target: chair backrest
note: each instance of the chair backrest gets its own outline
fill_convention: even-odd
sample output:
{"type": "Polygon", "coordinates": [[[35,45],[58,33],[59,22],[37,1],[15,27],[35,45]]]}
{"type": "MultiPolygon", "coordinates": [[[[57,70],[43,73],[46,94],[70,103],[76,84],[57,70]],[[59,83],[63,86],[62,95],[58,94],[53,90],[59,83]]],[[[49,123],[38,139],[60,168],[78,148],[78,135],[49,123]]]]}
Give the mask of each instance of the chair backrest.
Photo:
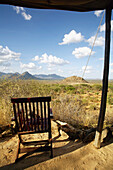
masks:
{"type": "Polygon", "coordinates": [[[51,97],[35,97],[31,98],[11,98],[11,102],[13,103],[13,107],[15,119],[17,131],[20,132],[26,132],[24,131],[33,132],[50,132],[51,128],[50,113],[50,105],[51,97]]]}

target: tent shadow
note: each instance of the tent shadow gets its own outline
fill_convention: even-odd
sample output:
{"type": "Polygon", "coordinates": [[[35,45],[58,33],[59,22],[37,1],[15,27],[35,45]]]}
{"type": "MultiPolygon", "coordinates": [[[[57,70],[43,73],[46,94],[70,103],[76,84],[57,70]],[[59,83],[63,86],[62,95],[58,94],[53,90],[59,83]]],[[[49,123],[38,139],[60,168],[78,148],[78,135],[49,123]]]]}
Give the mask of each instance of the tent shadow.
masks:
{"type": "MultiPolygon", "coordinates": [[[[38,164],[46,161],[51,159],[50,156],[50,155],[49,151],[45,151],[47,152],[30,153],[23,156],[24,159],[19,160],[17,163],[11,163],[11,164],[0,167],[1,170],[18,169],[23,169],[31,167],[38,164]]],[[[63,139],[63,140],[58,137],[60,136],[55,136],[57,137],[53,138],[53,145],[55,145],[55,143],[59,143],[59,146],[63,141],[63,145],[56,147],[58,146],[53,146],[53,160],[56,157],[72,152],[88,144],[85,144],[81,141],[72,141],[67,138],[68,139],[63,139]]]]}
{"type": "Polygon", "coordinates": [[[101,147],[104,147],[113,143],[113,136],[108,140],[110,141],[106,141],[101,143],[101,147]]]}

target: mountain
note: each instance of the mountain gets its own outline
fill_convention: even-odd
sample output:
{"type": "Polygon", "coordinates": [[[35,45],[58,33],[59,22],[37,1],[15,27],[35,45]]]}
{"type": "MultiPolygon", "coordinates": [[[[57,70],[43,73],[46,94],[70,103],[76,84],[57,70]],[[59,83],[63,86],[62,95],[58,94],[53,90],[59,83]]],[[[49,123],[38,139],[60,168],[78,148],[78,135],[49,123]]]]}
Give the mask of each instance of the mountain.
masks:
{"type": "Polygon", "coordinates": [[[4,79],[7,78],[5,79],[10,79],[17,80],[15,79],[28,80],[61,80],[65,78],[65,77],[60,76],[55,74],[51,74],[47,75],[43,74],[36,75],[38,74],[33,75],[28,72],[25,72],[21,74],[17,73],[19,72],[13,73],[6,73],[0,72],[0,78],[4,79]]]}
{"type": "Polygon", "coordinates": [[[0,72],[0,78],[3,79],[10,79],[15,80],[19,79],[24,80],[29,80],[34,79],[32,80],[37,80],[39,79],[27,72],[22,73],[24,74],[19,74],[18,72],[14,73],[6,73],[0,72]]]}
{"type": "Polygon", "coordinates": [[[10,79],[18,79],[18,78],[20,74],[17,72],[15,73],[14,73],[7,75],[7,78],[10,79]]]}
{"type": "Polygon", "coordinates": [[[19,75],[17,79],[25,80],[29,80],[34,79],[32,80],[37,80],[39,79],[27,72],[22,73],[24,74],[19,75]]]}
{"type": "Polygon", "coordinates": [[[55,74],[47,74],[49,75],[42,74],[38,74],[40,75],[35,74],[34,76],[40,79],[45,80],[61,80],[65,78],[65,77],[60,76],[55,74]]]}
{"type": "Polygon", "coordinates": [[[6,73],[0,72],[0,77],[4,76],[5,74],[6,76],[6,73]]]}
{"type": "Polygon", "coordinates": [[[14,73],[8,73],[0,72],[0,78],[4,79],[7,78],[7,77],[12,75],[14,73]]]}

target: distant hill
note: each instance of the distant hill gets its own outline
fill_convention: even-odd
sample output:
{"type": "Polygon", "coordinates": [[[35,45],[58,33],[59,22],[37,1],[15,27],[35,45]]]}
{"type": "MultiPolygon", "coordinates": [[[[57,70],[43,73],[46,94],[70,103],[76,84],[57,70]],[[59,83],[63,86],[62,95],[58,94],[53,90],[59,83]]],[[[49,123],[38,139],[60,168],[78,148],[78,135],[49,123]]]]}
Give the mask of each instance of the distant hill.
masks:
{"type": "Polygon", "coordinates": [[[7,78],[10,79],[16,79],[21,75],[17,72],[15,73],[14,73],[7,75],[7,78]]]}
{"type": "Polygon", "coordinates": [[[71,85],[79,83],[89,83],[87,81],[80,77],[75,76],[71,76],[71,77],[66,78],[60,82],[63,84],[70,84],[71,85]]]}
{"type": "Polygon", "coordinates": [[[7,78],[5,79],[10,79],[17,80],[15,79],[28,80],[61,80],[65,78],[65,77],[60,76],[55,74],[48,74],[50,75],[40,74],[39,75],[37,74],[33,75],[28,72],[25,72],[21,74],[17,73],[19,72],[13,73],[6,73],[0,72],[0,78],[4,79],[7,78]]]}
{"type": "Polygon", "coordinates": [[[49,75],[42,74],[38,74],[40,75],[35,74],[34,76],[40,79],[45,80],[61,80],[65,78],[65,77],[60,76],[55,74],[47,74],[49,75]]]}
{"type": "Polygon", "coordinates": [[[24,72],[24,73],[18,76],[18,79],[25,80],[29,80],[34,79],[32,80],[37,80],[39,79],[27,72],[24,72]]]}
{"type": "Polygon", "coordinates": [[[4,78],[3,79],[8,77],[9,76],[10,76],[14,73],[6,73],[0,72],[0,78],[4,78]]]}
{"type": "Polygon", "coordinates": [[[34,79],[32,80],[37,80],[39,79],[27,72],[22,73],[24,74],[19,74],[18,72],[14,73],[6,73],[0,72],[0,78],[3,79],[8,79],[19,80],[17,79],[24,80],[29,80],[34,79]]]}
{"type": "Polygon", "coordinates": [[[0,72],[0,78],[6,74],[7,73],[0,72]]]}

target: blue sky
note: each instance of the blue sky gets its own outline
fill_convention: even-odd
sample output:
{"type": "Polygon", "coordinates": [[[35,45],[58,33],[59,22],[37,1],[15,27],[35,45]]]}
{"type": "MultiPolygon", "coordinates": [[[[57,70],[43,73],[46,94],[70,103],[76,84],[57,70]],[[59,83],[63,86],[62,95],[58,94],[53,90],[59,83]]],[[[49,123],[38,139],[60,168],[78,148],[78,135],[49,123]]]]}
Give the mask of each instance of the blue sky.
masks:
{"type": "MultiPolygon", "coordinates": [[[[81,77],[88,59],[89,54],[91,50],[92,44],[103,13],[103,11],[97,11],[81,13],[79,12],[62,11],[56,10],[47,10],[31,9],[6,5],[0,5],[0,69],[1,72],[17,72],[22,73],[28,71],[32,74],[56,74],[67,77],[75,75],[81,77]]],[[[102,79],[103,69],[104,46],[105,30],[105,16],[104,16],[99,32],[88,66],[85,73],[84,78],[88,78],[92,79],[97,78],[102,79]]],[[[111,47],[110,70],[110,78],[113,78],[113,58],[112,60],[113,51],[112,44],[113,38],[111,38],[111,47]]],[[[113,31],[113,18],[112,16],[111,26],[113,31]]],[[[113,37],[112,33],[110,37],[113,37]]]]}

